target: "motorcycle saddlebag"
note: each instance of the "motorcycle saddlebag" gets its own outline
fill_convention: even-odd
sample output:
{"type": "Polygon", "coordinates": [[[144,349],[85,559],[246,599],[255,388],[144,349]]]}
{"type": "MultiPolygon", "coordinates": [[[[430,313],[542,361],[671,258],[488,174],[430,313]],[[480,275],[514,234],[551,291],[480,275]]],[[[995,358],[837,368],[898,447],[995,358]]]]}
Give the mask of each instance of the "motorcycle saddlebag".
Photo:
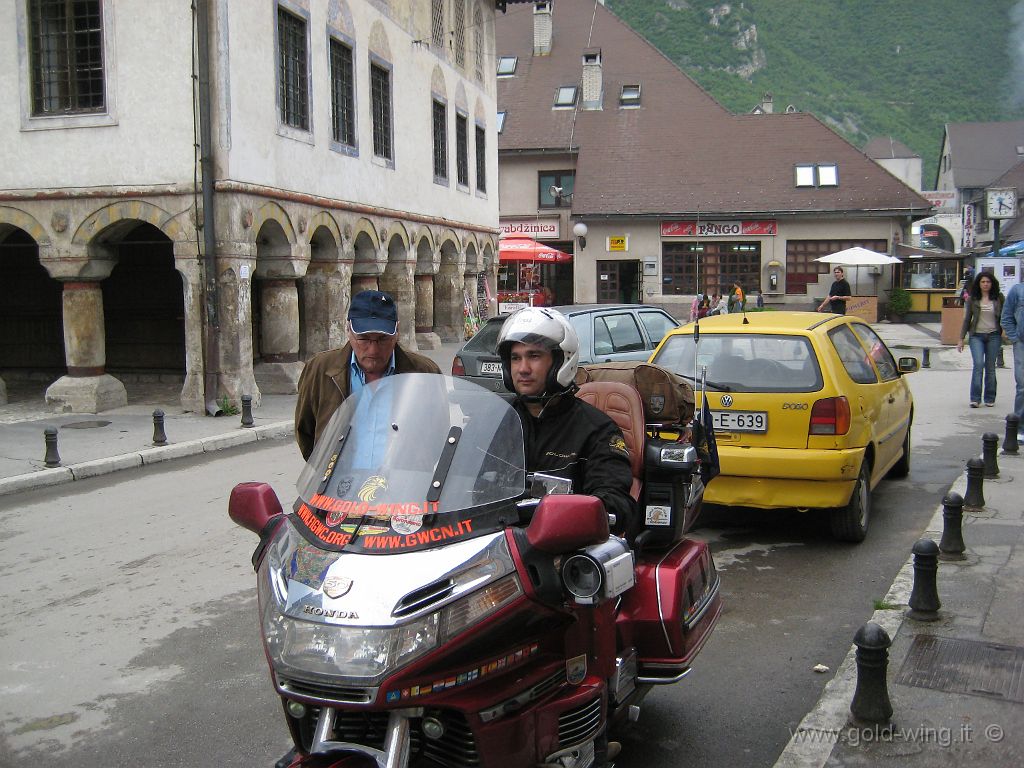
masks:
{"type": "Polygon", "coordinates": [[[693,389],[683,378],[664,367],[640,361],[626,361],[595,364],[579,367],[575,383],[581,384],[591,381],[614,381],[632,385],[640,393],[644,408],[645,422],[649,425],[664,427],[688,424],[694,416],[695,400],[693,389]]]}

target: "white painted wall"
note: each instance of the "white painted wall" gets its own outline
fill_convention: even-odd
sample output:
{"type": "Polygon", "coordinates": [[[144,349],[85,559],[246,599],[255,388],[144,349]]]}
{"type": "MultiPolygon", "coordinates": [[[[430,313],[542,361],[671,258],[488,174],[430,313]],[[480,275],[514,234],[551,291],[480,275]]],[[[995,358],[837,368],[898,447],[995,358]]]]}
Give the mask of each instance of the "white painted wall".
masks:
{"type": "Polygon", "coordinates": [[[7,108],[0,111],[0,139],[4,160],[0,165],[0,188],[14,190],[40,188],[81,187],[191,183],[193,172],[192,91],[191,72],[191,15],[188,3],[154,3],[147,0],[104,1],[106,82],[109,109],[106,114],[84,118],[31,118],[29,112],[27,32],[23,1],[0,3],[0,27],[8,43],[0,45],[0,93],[7,108]]]}
{"type": "Polygon", "coordinates": [[[225,49],[220,60],[229,75],[230,93],[218,93],[218,103],[227,106],[229,122],[220,129],[223,154],[218,175],[231,180],[446,218],[456,221],[496,227],[498,219],[498,181],[495,118],[493,43],[494,4],[481,1],[485,31],[484,83],[475,82],[472,30],[467,30],[466,71],[459,69],[430,47],[429,3],[392,3],[394,20],[380,11],[383,4],[355,1],[285,2],[285,8],[302,12],[309,20],[311,60],[311,130],[305,133],[281,126],[276,101],[277,76],[274,46],[277,12],[276,0],[218,0],[228,14],[225,49]],[[358,154],[354,157],[331,148],[331,106],[328,49],[328,13],[331,8],[341,11],[338,24],[354,49],[357,113],[358,154]],[[370,35],[376,39],[375,49],[391,53],[394,165],[391,169],[373,156],[370,92],[370,35]],[[441,68],[448,105],[449,187],[434,184],[432,163],[431,78],[435,68],[441,68]],[[456,187],[455,148],[455,106],[465,107],[469,120],[469,189],[456,187]],[[487,192],[483,196],[476,191],[474,125],[485,125],[487,149],[487,192]]]}

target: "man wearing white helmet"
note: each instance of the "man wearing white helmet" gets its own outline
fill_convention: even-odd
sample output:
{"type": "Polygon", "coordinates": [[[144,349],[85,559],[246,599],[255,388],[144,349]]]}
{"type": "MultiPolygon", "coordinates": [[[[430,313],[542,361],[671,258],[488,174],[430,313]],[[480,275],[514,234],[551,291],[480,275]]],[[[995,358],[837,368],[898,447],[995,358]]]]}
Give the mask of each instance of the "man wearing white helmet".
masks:
{"type": "Polygon", "coordinates": [[[616,530],[630,530],[630,524],[635,518],[635,503],[630,494],[632,475],[628,452],[620,429],[605,413],[575,397],[579,352],[579,340],[567,318],[556,310],[529,306],[513,314],[504,323],[498,337],[498,353],[501,358],[505,388],[518,394],[513,403],[523,422],[527,470],[548,473],[572,479],[574,492],[599,497],[608,512],[616,516],[616,530]]]}

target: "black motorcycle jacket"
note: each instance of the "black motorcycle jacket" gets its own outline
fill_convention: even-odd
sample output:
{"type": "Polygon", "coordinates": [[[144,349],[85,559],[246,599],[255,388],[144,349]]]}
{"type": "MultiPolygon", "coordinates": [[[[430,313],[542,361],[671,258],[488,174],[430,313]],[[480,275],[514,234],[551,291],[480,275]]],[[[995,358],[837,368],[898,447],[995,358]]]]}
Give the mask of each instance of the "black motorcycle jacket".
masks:
{"type": "Polygon", "coordinates": [[[603,503],[607,512],[616,516],[615,531],[631,530],[636,517],[636,503],[630,495],[632,476],[629,456],[621,431],[611,418],[595,407],[576,398],[573,393],[568,392],[549,401],[538,417],[533,417],[519,397],[512,404],[523,422],[527,472],[541,472],[571,479],[574,493],[597,496],[603,503]]]}

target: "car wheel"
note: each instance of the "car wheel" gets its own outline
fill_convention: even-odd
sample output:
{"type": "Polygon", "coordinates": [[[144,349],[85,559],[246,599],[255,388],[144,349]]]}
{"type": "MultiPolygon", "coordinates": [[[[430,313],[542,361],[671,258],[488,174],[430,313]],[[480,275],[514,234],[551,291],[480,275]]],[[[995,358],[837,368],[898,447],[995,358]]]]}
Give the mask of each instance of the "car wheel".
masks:
{"type": "Polygon", "coordinates": [[[891,478],[904,478],[909,475],[910,469],[911,445],[910,447],[911,437],[909,425],[907,431],[903,444],[901,457],[892,467],[887,474],[891,478]]]}
{"type": "Polygon", "coordinates": [[[866,535],[869,523],[870,513],[870,468],[867,461],[863,461],[859,474],[849,501],[845,506],[831,510],[830,518],[832,534],[837,540],[857,543],[863,541],[866,535]]]}

